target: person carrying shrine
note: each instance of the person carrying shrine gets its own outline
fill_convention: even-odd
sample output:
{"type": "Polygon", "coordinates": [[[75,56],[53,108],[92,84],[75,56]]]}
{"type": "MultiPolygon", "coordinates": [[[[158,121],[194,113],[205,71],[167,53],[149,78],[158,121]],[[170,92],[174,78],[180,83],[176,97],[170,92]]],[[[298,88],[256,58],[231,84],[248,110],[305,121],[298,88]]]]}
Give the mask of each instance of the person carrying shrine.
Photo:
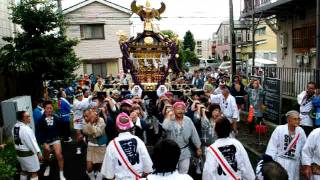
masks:
{"type": "Polygon", "coordinates": [[[267,147],[266,154],[272,157],[274,161],[279,163],[287,170],[289,178],[291,180],[299,179],[300,168],[301,156],[301,152],[304,145],[306,141],[306,135],[303,129],[299,126],[300,120],[299,116],[299,112],[293,110],[286,113],[287,124],[278,126],[274,131],[270,139],[267,147]]]}
{"type": "Polygon", "coordinates": [[[132,119],[125,113],[120,113],[116,119],[116,126],[119,132],[118,137],[111,141],[107,147],[106,152],[102,166],[101,173],[108,179],[122,180],[123,179],[138,179],[144,177],[153,171],[152,167],[153,165],[152,161],[149,155],[146,147],[143,141],[136,136],[132,135],[130,132],[133,127],[132,119]]]}
{"type": "Polygon", "coordinates": [[[239,141],[234,138],[230,137],[231,128],[231,124],[229,120],[225,117],[221,117],[216,121],[215,128],[215,132],[218,138],[213,144],[208,147],[206,157],[206,161],[204,165],[202,179],[205,180],[222,180],[220,179],[237,180],[241,179],[246,180],[255,180],[255,175],[252,167],[247,153],[244,147],[239,141]]]}
{"type": "Polygon", "coordinates": [[[313,130],[308,137],[306,142],[303,148],[302,153],[302,157],[303,173],[308,179],[313,180],[320,180],[320,148],[319,144],[320,134],[320,128],[316,128],[318,129],[313,130]]]}
{"type": "Polygon", "coordinates": [[[193,123],[191,119],[183,115],[185,114],[186,106],[184,102],[178,101],[173,106],[173,111],[168,111],[165,116],[165,119],[162,125],[167,134],[167,138],[174,140],[179,146],[181,150],[181,153],[179,161],[178,166],[179,173],[184,174],[188,173],[190,163],[191,153],[191,149],[190,144],[192,143],[195,147],[196,152],[195,152],[198,157],[200,157],[202,153],[201,148],[201,142],[199,136],[193,123]]]}

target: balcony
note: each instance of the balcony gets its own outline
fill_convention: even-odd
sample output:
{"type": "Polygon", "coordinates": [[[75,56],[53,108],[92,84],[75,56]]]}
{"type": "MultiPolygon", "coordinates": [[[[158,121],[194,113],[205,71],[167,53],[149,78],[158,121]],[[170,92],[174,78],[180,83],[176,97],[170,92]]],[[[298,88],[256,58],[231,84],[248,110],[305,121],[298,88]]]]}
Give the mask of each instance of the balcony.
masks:
{"type": "Polygon", "coordinates": [[[253,6],[253,1],[254,1],[254,6],[255,8],[259,8],[268,4],[272,3],[276,1],[278,1],[278,0],[244,0],[244,8],[243,13],[251,11],[253,6]]]}
{"type": "MultiPolygon", "coordinates": [[[[248,18],[252,17],[253,14],[256,18],[260,17],[265,18],[270,16],[275,15],[286,13],[288,14],[290,12],[297,7],[298,7],[306,3],[306,1],[304,0],[243,0],[244,6],[244,7],[241,13],[241,17],[244,18],[248,18]]],[[[315,2],[315,0],[308,0],[307,3],[311,2],[315,2]]]]}

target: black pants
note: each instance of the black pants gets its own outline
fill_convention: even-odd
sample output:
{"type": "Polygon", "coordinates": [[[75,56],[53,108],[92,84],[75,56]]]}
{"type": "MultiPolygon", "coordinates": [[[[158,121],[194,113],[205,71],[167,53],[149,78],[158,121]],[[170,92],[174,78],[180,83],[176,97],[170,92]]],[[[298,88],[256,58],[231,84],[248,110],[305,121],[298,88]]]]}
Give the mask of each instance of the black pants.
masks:
{"type": "Polygon", "coordinates": [[[70,120],[67,120],[63,119],[62,124],[61,133],[63,140],[68,140],[69,138],[70,136],[71,138],[70,120]]]}

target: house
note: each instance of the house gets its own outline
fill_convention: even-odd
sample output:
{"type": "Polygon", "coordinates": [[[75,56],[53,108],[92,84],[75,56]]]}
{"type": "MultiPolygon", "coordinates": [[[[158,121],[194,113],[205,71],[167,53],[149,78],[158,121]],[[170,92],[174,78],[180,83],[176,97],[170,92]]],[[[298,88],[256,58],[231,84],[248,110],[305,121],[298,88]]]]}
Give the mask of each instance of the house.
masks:
{"type": "MultiPolygon", "coordinates": [[[[230,58],[230,30],[229,21],[222,21],[224,22],[220,23],[219,27],[216,32],[214,36],[216,44],[215,49],[216,57],[217,59],[226,60],[229,58],[230,58]]],[[[236,21],[235,22],[236,24],[236,21]]]]}
{"type": "Polygon", "coordinates": [[[212,50],[213,41],[210,39],[206,40],[196,40],[196,42],[195,51],[198,58],[212,59],[211,58],[213,57],[212,50]]]}
{"type": "Polygon", "coordinates": [[[76,55],[81,59],[81,65],[75,73],[79,75],[86,73],[91,74],[105,76],[110,74],[115,75],[119,73],[122,68],[122,66],[120,58],[122,57],[118,41],[117,32],[121,31],[125,33],[129,36],[130,34],[130,29],[131,21],[130,23],[131,12],[129,9],[105,0],[85,0],[62,11],[65,16],[65,20],[68,24],[66,35],[70,38],[74,38],[79,40],[79,44],[74,48],[76,55]]]}
{"type": "Polygon", "coordinates": [[[1,47],[6,43],[1,39],[4,37],[9,37],[13,35],[13,24],[9,18],[10,14],[9,6],[12,2],[13,4],[13,0],[1,0],[0,3],[0,47],[1,47]]]}
{"type": "MultiPolygon", "coordinates": [[[[272,60],[276,60],[276,54],[277,50],[276,45],[276,36],[269,26],[268,26],[262,21],[256,29],[255,36],[255,46],[256,50],[255,53],[255,57],[267,59],[272,60]]],[[[236,49],[237,59],[242,60],[247,60],[252,58],[252,30],[250,22],[240,20],[242,21],[234,21],[234,27],[236,42],[236,49]]],[[[220,25],[216,33],[215,38],[215,46],[216,54],[223,60],[228,60],[230,56],[230,41],[231,43],[229,21],[223,21],[220,25]]]]}
{"type": "MultiPolygon", "coordinates": [[[[257,27],[255,31],[255,58],[261,58],[269,60],[277,61],[277,40],[276,35],[271,29],[271,28],[262,21],[257,27]]],[[[252,34],[251,25],[247,25],[246,28],[250,33],[246,33],[242,32],[244,30],[242,29],[235,29],[236,33],[237,48],[236,49],[237,55],[237,59],[247,60],[252,58],[252,34]]]]}
{"type": "Polygon", "coordinates": [[[277,40],[277,58],[278,60],[277,67],[298,68],[316,68],[316,0],[255,0],[254,8],[252,8],[252,0],[244,0],[245,7],[241,15],[242,18],[250,18],[252,17],[264,19],[270,28],[273,29],[276,34],[277,40]]]}

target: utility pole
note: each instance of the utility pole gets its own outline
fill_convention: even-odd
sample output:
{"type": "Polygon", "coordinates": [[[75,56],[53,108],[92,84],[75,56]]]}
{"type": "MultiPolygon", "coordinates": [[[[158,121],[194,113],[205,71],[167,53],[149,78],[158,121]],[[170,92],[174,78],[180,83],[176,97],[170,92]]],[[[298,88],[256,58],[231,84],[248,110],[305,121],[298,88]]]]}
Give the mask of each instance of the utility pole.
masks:
{"type": "Polygon", "coordinates": [[[233,10],[233,0],[229,0],[230,20],[229,25],[230,23],[230,38],[231,42],[230,45],[231,57],[232,73],[232,77],[236,75],[236,47],[235,36],[234,27],[233,10]]]}
{"type": "Polygon", "coordinates": [[[320,79],[320,6],[319,8],[320,4],[320,0],[317,0],[316,13],[316,55],[317,53],[316,60],[317,58],[316,63],[316,69],[317,67],[316,74],[316,83],[319,87],[320,79]]]}
{"type": "Polygon", "coordinates": [[[57,4],[59,13],[62,13],[62,5],[61,0],[57,0],[57,4]]]}
{"type": "Polygon", "coordinates": [[[255,73],[255,67],[254,69],[255,65],[255,33],[256,29],[255,24],[255,14],[254,9],[255,9],[254,5],[255,7],[254,1],[256,0],[252,0],[252,75],[256,74],[255,73]]]}

